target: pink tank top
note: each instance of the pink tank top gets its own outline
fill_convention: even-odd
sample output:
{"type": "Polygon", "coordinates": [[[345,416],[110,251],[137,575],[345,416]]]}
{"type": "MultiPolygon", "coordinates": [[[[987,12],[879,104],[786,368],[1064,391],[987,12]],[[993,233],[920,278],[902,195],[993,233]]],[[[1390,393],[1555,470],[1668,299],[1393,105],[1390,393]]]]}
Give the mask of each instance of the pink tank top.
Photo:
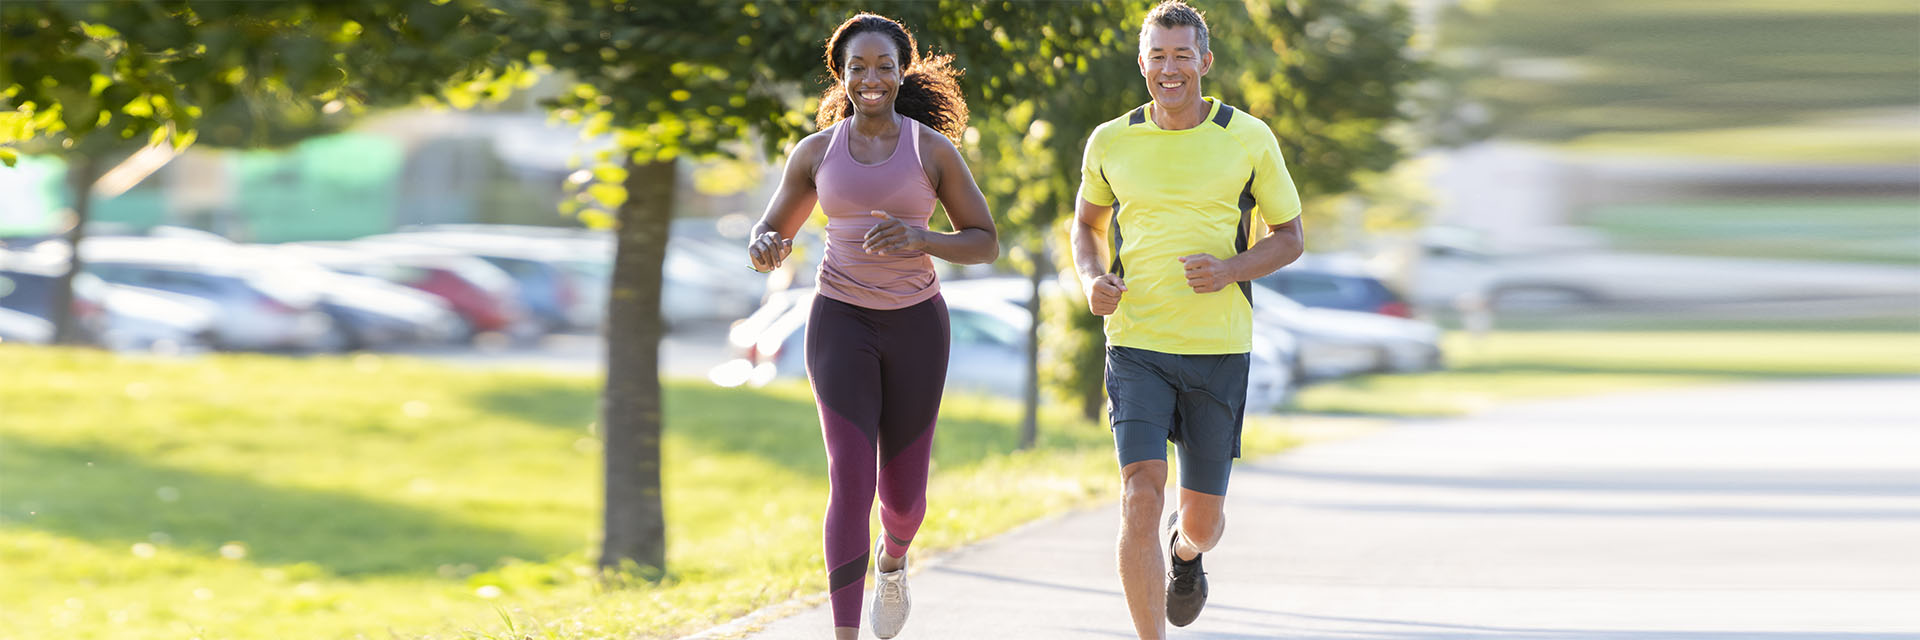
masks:
{"type": "Polygon", "coordinates": [[[837,124],[815,178],[819,205],[828,217],[825,253],[818,272],[818,294],[864,308],[884,310],[905,308],[931,298],[940,291],[930,257],[922,252],[884,256],[867,254],[862,248],[865,234],[880,220],[869,213],[875,210],[887,212],[913,228],[926,230],[938,198],[919,160],[917,145],[921,123],[900,115],[900,137],[890,158],[877,165],[864,165],[853,158],[847,138],[851,125],[846,119],[837,124]]]}

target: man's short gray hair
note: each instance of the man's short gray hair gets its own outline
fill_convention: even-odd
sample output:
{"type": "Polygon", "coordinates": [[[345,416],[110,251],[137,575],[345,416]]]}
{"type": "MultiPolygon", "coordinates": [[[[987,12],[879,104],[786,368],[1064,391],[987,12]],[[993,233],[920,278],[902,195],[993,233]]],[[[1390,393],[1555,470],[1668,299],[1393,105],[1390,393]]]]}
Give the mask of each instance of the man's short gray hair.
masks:
{"type": "Polygon", "coordinates": [[[1148,27],[1158,26],[1164,29],[1182,26],[1190,26],[1195,28],[1198,53],[1204,54],[1209,51],[1209,29],[1202,14],[1180,0],[1166,0],[1153,8],[1144,18],[1140,32],[1141,49],[1145,50],[1148,27]]]}

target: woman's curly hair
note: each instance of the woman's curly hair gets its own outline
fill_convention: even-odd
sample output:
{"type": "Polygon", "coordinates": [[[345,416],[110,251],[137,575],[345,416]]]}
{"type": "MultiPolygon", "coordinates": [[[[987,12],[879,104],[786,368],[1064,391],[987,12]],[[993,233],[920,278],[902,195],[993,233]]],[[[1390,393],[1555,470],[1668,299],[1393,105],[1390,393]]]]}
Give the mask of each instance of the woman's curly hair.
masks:
{"type": "Polygon", "coordinates": [[[824,56],[832,81],[821,97],[816,123],[821,130],[854,114],[853,103],[846,93],[841,72],[845,64],[845,49],[854,36],[867,32],[881,33],[891,39],[898,51],[896,59],[907,61],[893,106],[897,112],[927,125],[958,144],[970,115],[958,83],[961,72],[951,67],[952,55],[920,57],[914,36],[902,25],[891,19],[871,13],[861,13],[850,18],[839,26],[827,41],[824,56]]]}

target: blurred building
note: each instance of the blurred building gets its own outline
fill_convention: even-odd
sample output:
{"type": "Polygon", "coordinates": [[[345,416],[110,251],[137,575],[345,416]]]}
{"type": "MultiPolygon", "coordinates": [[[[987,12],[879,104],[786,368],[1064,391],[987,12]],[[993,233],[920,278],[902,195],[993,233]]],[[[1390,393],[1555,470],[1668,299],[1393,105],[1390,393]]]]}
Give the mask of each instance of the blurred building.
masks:
{"type": "MultiPolygon", "coordinates": [[[[556,205],[568,194],[565,183],[600,151],[611,149],[611,139],[582,140],[578,128],[550,122],[543,111],[483,112],[409,110],[376,115],[345,133],[311,139],[284,150],[240,151],[196,148],[176,157],[143,181],[115,197],[95,199],[92,220],[106,231],[138,232],[160,224],[196,228],[244,241],[265,242],[351,239],[413,225],[463,223],[579,226],[578,220],[561,214],[556,205]]],[[[683,160],[677,199],[677,216],[715,218],[737,213],[757,217],[774,187],[763,177],[778,174],[752,149],[743,147],[744,161],[699,163],[683,160]]],[[[0,170],[0,190],[12,195],[0,204],[0,236],[43,236],[64,230],[69,202],[63,161],[49,157],[24,157],[16,168],[0,170]]]]}

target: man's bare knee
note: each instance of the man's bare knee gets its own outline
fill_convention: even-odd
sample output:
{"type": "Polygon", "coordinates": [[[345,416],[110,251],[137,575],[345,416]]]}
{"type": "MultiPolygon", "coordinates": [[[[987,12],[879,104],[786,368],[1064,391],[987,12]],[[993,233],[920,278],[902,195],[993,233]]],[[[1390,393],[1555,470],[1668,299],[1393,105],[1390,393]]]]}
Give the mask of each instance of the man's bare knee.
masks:
{"type": "Polygon", "coordinates": [[[1188,542],[1197,548],[1210,549],[1219,543],[1225,531],[1225,513],[1203,509],[1183,510],[1181,520],[1181,534],[1188,542]]]}
{"type": "Polygon", "coordinates": [[[1165,462],[1148,461],[1131,464],[1122,470],[1123,485],[1122,500],[1123,518],[1136,525],[1153,526],[1164,506],[1166,471],[1165,462]]]}
{"type": "Polygon", "coordinates": [[[1188,544],[1203,551],[1213,548],[1223,536],[1227,519],[1224,512],[1224,498],[1188,490],[1182,490],[1180,509],[1181,513],[1180,526],[1182,536],[1188,544]]]}

